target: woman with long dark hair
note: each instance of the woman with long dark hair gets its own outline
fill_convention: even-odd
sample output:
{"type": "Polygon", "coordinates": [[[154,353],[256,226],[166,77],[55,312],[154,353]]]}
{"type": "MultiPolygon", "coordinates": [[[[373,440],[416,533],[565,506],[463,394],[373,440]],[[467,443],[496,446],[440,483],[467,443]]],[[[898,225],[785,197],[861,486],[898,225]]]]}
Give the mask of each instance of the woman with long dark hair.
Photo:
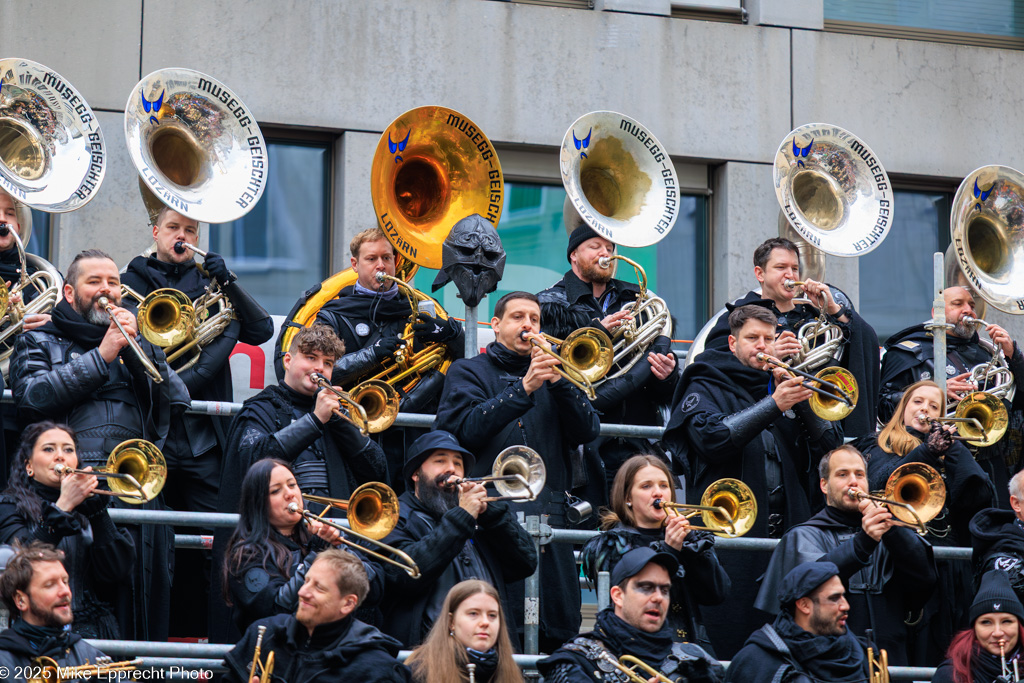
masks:
{"type": "Polygon", "coordinates": [[[412,679],[415,683],[465,683],[469,681],[468,665],[473,663],[475,683],[522,683],[524,679],[518,666],[515,662],[507,625],[497,590],[487,582],[479,580],[467,580],[456,584],[449,590],[437,619],[423,643],[413,651],[406,662],[413,672],[412,679]]]}
{"type": "MultiPolygon", "coordinates": [[[[937,384],[928,379],[913,384],[906,389],[893,415],[877,436],[859,440],[858,445],[868,461],[868,477],[870,490],[884,490],[891,474],[904,463],[923,463],[937,469],[946,485],[946,499],[943,511],[928,524],[927,540],[935,546],[970,546],[969,522],[976,513],[994,504],[994,490],[988,477],[962,442],[953,440],[954,428],[931,421],[945,414],[945,397],[937,384]]],[[[940,659],[955,631],[964,621],[973,584],[969,565],[960,561],[938,560],[939,584],[932,597],[924,607],[918,625],[912,628],[909,645],[912,661],[921,664],[932,663],[940,659]]]]}
{"type": "Polygon", "coordinates": [[[731,583],[714,550],[714,535],[707,531],[690,529],[689,520],[654,505],[655,500],[677,502],[672,473],[665,462],[653,455],[634,455],[622,465],[615,476],[610,493],[610,508],[602,511],[601,526],[603,533],[587,542],[582,551],[583,570],[589,580],[595,584],[598,572],[611,570],[624,553],[638,547],[647,546],[673,554],[679,561],[679,570],[672,578],[671,609],[667,621],[675,640],[695,643],[713,653],[698,606],[720,604],[727,596],[731,583]]]}
{"type": "Polygon", "coordinates": [[[115,526],[106,510],[111,497],[96,494],[98,478],[85,474],[60,475],[54,469],[57,464],[78,469],[77,440],[74,432],[69,426],[48,421],[31,424],[24,430],[11,470],[7,487],[0,496],[0,543],[43,541],[64,550],[72,593],[73,631],[86,638],[116,639],[121,636],[112,606],[116,599],[118,588],[131,578],[135,560],[135,549],[129,533],[115,526]]]}
{"type": "MultiPolygon", "coordinates": [[[[294,474],[285,461],[267,458],[256,462],[247,472],[241,484],[239,496],[239,522],[227,545],[223,570],[224,594],[239,630],[243,632],[255,620],[281,613],[295,612],[298,602],[298,591],[303,585],[305,574],[320,551],[340,543],[338,529],[316,522],[305,523],[302,515],[289,509],[290,504],[295,503],[300,511],[304,508],[303,499],[294,474]]],[[[363,560],[371,583],[370,604],[374,603],[379,595],[383,576],[372,564],[363,560]]]]}
{"type": "Polygon", "coordinates": [[[1004,673],[1004,663],[1008,672],[1013,672],[1015,667],[1024,675],[1024,657],[1022,651],[1024,640],[1024,609],[1012,589],[1006,573],[996,570],[992,570],[983,575],[980,588],[970,609],[970,627],[957,634],[953,639],[947,651],[947,659],[940,665],[931,679],[932,683],[991,683],[997,680],[1013,680],[1012,676],[1007,679],[997,678],[1004,673]]]}

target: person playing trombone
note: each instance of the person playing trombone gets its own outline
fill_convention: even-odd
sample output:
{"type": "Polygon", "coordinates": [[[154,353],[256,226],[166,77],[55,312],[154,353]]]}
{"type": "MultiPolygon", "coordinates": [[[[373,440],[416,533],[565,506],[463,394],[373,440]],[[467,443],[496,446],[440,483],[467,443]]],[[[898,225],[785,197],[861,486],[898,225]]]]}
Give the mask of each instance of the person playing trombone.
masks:
{"type": "Polygon", "coordinates": [[[388,567],[382,630],[411,648],[421,643],[434,623],[443,617],[441,607],[449,590],[457,583],[473,578],[483,579],[496,588],[503,602],[514,642],[519,640],[507,585],[523,580],[537,569],[537,552],[530,536],[516,518],[511,506],[504,502],[488,501],[488,493],[483,482],[450,483],[462,478],[475,462],[475,457],[448,432],[438,430],[424,434],[411,444],[402,475],[407,485],[400,497],[400,516],[397,526],[383,541],[407,553],[418,565],[422,576],[414,580],[404,572],[388,567]]]}
{"type": "Polygon", "coordinates": [[[850,444],[844,444],[824,455],[817,467],[826,506],[807,521],[791,528],[783,537],[773,553],[754,606],[773,615],[779,613],[778,588],[787,573],[800,563],[824,560],[834,562],[848,588],[847,598],[851,606],[848,626],[854,634],[863,636],[870,628],[879,647],[886,649],[890,664],[904,666],[908,664],[907,635],[903,621],[907,614],[916,614],[932,594],[937,583],[937,570],[930,545],[910,529],[892,524],[893,516],[886,507],[851,494],[851,489],[868,494],[867,464],[862,454],[850,444]]]}
{"type": "MultiPolygon", "coordinates": [[[[922,463],[938,470],[945,484],[946,498],[942,512],[927,525],[929,543],[940,546],[962,546],[970,544],[969,523],[977,512],[992,505],[995,499],[992,483],[982,468],[961,441],[955,440],[953,427],[938,422],[945,409],[945,400],[938,385],[929,380],[922,380],[906,388],[893,415],[877,437],[862,437],[854,443],[868,457],[868,482],[870,490],[884,490],[889,478],[898,466],[908,463],[922,463]]],[[[921,663],[938,661],[967,610],[972,581],[970,567],[962,561],[941,560],[937,563],[939,574],[939,585],[934,595],[924,606],[924,616],[911,634],[911,653],[921,663]]]]}
{"type": "MultiPolygon", "coordinates": [[[[318,553],[334,545],[340,545],[340,531],[330,525],[313,521],[304,524],[301,513],[291,511],[288,506],[294,502],[301,511],[304,504],[295,476],[286,462],[268,457],[255,463],[246,474],[240,485],[239,521],[228,542],[222,571],[223,595],[241,634],[256,620],[277,614],[294,612],[298,605],[298,592],[304,581],[305,575],[318,553]]],[[[370,585],[367,606],[375,605],[379,599],[383,585],[383,573],[372,563],[360,556],[370,585]]]]}
{"type": "Polygon", "coordinates": [[[74,431],[69,427],[49,420],[29,425],[24,431],[11,471],[7,488],[0,495],[0,544],[41,542],[53,545],[65,554],[72,596],[70,605],[75,615],[73,630],[85,638],[118,639],[121,633],[113,609],[117,592],[131,577],[136,557],[135,547],[128,532],[115,526],[107,512],[110,496],[94,495],[99,485],[98,477],[85,474],[59,474],[56,465],[62,465],[74,469],[78,468],[77,441],[74,431]]]}

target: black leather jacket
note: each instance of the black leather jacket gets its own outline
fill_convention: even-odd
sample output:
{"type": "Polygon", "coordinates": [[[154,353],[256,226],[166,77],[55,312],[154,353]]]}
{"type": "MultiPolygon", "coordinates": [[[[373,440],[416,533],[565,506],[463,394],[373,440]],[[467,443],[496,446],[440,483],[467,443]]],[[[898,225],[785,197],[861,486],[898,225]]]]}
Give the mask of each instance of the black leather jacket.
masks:
{"type": "Polygon", "coordinates": [[[169,372],[162,350],[144,341],[139,341],[148,357],[155,362],[165,381],[156,385],[144,372],[138,359],[129,351],[123,351],[118,360],[108,364],[101,357],[98,348],[87,349],[60,333],[51,322],[42,327],[19,335],[11,362],[11,384],[20,418],[25,425],[47,418],[63,422],[75,429],[79,442],[79,459],[83,466],[104,464],[111,450],[122,441],[132,438],[145,438],[162,448],[168,434],[172,411],[184,411],[190,400],[186,387],[174,372],[169,372]]]}

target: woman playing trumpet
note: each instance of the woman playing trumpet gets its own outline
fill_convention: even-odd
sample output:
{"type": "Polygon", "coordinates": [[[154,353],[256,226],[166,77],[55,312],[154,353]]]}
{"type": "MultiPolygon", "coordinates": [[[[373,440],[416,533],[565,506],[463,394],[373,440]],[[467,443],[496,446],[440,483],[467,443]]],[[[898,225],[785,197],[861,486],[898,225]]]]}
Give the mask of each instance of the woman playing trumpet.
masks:
{"type": "Polygon", "coordinates": [[[77,443],[74,431],[70,427],[46,420],[25,428],[11,471],[8,487],[0,496],[0,543],[40,541],[51,544],[65,552],[72,593],[73,630],[84,637],[117,639],[120,633],[111,605],[115,600],[118,587],[130,578],[135,561],[135,547],[128,533],[116,527],[106,512],[110,497],[94,495],[98,485],[97,477],[82,473],[60,475],[55,470],[56,465],[78,468],[77,443]]]}
{"type": "MultiPolygon", "coordinates": [[[[319,552],[333,545],[339,545],[340,532],[329,525],[316,522],[304,523],[301,513],[290,511],[289,505],[294,504],[303,509],[303,500],[294,474],[285,461],[265,458],[253,465],[243,479],[240,490],[239,522],[227,545],[223,570],[224,597],[231,608],[235,623],[243,633],[253,621],[277,614],[294,612],[298,604],[298,591],[303,585],[305,574],[319,552]]],[[[372,590],[367,599],[370,605],[375,604],[381,592],[383,575],[374,564],[363,559],[372,590]]]]}

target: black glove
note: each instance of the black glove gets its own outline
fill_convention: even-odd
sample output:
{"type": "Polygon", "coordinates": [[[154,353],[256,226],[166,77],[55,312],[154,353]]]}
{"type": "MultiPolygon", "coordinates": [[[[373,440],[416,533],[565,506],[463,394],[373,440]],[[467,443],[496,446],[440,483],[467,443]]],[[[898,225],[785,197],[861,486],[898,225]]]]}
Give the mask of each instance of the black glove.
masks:
{"type": "Polygon", "coordinates": [[[439,343],[444,342],[458,335],[459,329],[458,323],[451,319],[434,318],[425,312],[419,312],[417,322],[412,325],[416,341],[428,343],[439,343]]]}
{"type": "Polygon", "coordinates": [[[927,440],[927,445],[930,452],[939,458],[946,453],[952,444],[953,440],[951,434],[946,430],[942,426],[939,422],[933,422],[927,440]]]}
{"type": "Polygon", "coordinates": [[[228,285],[236,279],[228,268],[224,259],[221,255],[212,252],[208,252],[204,260],[204,267],[211,279],[216,281],[222,285],[228,285]]]}
{"type": "Polygon", "coordinates": [[[398,336],[392,336],[388,337],[383,337],[377,340],[372,347],[376,360],[379,362],[390,356],[398,349],[402,342],[398,336]]]}

